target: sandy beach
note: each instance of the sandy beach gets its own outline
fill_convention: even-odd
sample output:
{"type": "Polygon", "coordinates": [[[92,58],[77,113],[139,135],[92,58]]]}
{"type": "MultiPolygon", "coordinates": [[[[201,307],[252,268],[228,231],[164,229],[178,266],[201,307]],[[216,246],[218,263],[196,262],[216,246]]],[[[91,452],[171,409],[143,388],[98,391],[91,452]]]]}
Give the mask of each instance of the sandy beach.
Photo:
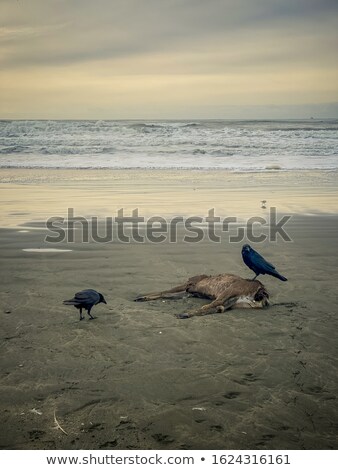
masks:
{"type": "Polygon", "coordinates": [[[1,169],[0,174],[1,210],[0,214],[1,290],[0,296],[1,334],[1,372],[0,385],[1,417],[0,448],[8,449],[337,449],[338,413],[337,354],[338,196],[336,172],[325,171],[245,173],[219,171],[27,170],[1,169]],[[270,207],[276,207],[279,214],[293,215],[286,227],[292,242],[267,240],[254,246],[290,280],[286,284],[266,275],[260,278],[270,292],[272,304],[267,310],[237,310],[179,321],[174,315],[204,304],[204,300],[193,298],[135,303],[134,298],[138,295],[174,286],[197,274],[234,273],[244,277],[253,275],[242,262],[240,251],[243,242],[231,243],[226,233],[219,244],[206,239],[198,243],[184,243],[181,236],[176,243],[122,243],[117,240],[107,243],[61,243],[52,247],[72,251],[49,252],[22,251],[28,249],[52,248],[44,241],[47,232],[44,221],[52,216],[66,217],[68,207],[73,207],[77,215],[106,217],[123,208],[129,213],[137,207],[144,216],[205,215],[212,207],[219,216],[236,216],[241,220],[265,216],[270,207]],[[94,307],[95,321],[79,321],[78,311],[61,303],[83,288],[93,288],[103,293],[108,303],[94,307]],[[267,200],[267,209],[261,209],[261,200],[267,200]],[[55,427],[55,417],[65,432],[55,427]]]}
{"type": "Polygon", "coordinates": [[[222,170],[191,170],[187,171],[175,170],[118,170],[104,169],[100,170],[42,169],[2,169],[0,171],[0,192],[2,204],[0,216],[0,227],[14,226],[33,221],[43,221],[52,216],[67,217],[67,208],[74,208],[75,215],[104,217],[117,215],[117,210],[123,208],[127,214],[137,207],[143,216],[207,216],[208,210],[213,208],[218,216],[235,216],[239,218],[246,218],[254,216],[264,216],[266,212],[261,210],[261,200],[267,200],[267,208],[276,207],[279,213],[299,214],[338,213],[337,171],[270,171],[253,173],[233,172],[222,170]]]}

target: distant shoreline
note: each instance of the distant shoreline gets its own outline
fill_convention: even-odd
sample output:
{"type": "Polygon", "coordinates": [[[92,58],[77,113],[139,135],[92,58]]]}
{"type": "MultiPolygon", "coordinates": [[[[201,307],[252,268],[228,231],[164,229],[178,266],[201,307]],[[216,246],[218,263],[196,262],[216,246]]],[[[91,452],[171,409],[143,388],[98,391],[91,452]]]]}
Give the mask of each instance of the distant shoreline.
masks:
{"type": "Polygon", "coordinates": [[[189,172],[193,171],[198,172],[219,172],[221,171],[236,174],[244,174],[279,173],[283,172],[287,173],[298,172],[334,172],[338,173],[338,168],[281,168],[283,167],[275,168],[253,169],[243,170],[245,169],[239,169],[210,167],[72,167],[52,166],[48,167],[40,166],[0,166],[0,170],[44,170],[78,171],[127,171],[138,171],[143,172],[150,171],[173,172],[178,171],[189,172]]]}

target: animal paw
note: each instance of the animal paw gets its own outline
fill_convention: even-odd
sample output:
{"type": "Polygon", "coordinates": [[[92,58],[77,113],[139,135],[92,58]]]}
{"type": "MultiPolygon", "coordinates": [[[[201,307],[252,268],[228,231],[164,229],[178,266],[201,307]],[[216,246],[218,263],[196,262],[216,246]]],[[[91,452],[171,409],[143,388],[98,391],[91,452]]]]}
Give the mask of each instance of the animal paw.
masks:
{"type": "Polygon", "coordinates": [[[142,302],[147,300],[147,297],[145,296],[141,296],[137,297],[133,300],[136,302],[142,302]]]}
{"type": "Polygon", "coordinates": [[[179,313],[181,314],[176,314],[176,317],[180,319],[185,319],[190,318],[190,315],[187,313],[179,313]]]}

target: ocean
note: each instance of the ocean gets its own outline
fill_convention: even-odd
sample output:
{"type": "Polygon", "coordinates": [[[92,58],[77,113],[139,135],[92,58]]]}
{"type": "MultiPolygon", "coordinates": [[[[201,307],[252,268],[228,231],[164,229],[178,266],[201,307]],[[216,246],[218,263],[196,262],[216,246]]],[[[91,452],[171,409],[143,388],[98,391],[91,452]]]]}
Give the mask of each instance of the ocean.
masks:
{"type": "Polygon", "coordinates": [[[190,169],[226,169],[236,171],[268,171],[274,169],[290,170],[297,169],[318,169],[333,170],[338,168],[338,120],[322,120],[311,119],[307,120],[258,121],[249,120],[143,121],[78,120],[38,121],[0,120],[0,167],[11,168],[94,168],[190,169]]]}

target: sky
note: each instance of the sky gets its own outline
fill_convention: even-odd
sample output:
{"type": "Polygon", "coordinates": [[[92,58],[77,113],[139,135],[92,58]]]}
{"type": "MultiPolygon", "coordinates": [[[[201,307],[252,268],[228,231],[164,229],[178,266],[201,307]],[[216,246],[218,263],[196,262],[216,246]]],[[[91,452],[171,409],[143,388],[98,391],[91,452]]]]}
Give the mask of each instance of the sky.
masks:
{"type": "Polygon", "coordinates": [[[171,119],[236,118],[240,119],[338,117],[338,0],[0,0],[0,119],[171,119]]]}

